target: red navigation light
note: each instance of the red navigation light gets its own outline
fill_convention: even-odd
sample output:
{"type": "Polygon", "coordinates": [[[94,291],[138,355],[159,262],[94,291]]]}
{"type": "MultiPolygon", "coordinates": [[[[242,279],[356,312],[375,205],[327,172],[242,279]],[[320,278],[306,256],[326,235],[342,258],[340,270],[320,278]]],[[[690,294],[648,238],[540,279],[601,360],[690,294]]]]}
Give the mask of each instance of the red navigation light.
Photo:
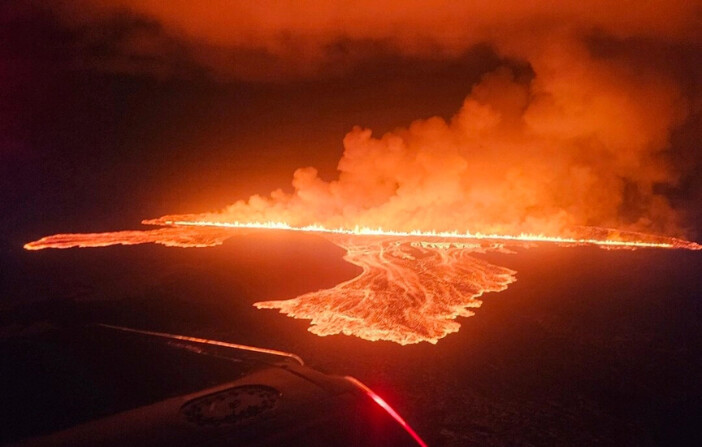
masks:
{"type": "Polygon", "coordinates": [[[362,390],[375,402],[381,407],[397,422],[404,428],[421,447],[428,447],[427,445],[403,418],[380,396],[367,386],[358,380],[350,376],[344,378],[362,390]]]}

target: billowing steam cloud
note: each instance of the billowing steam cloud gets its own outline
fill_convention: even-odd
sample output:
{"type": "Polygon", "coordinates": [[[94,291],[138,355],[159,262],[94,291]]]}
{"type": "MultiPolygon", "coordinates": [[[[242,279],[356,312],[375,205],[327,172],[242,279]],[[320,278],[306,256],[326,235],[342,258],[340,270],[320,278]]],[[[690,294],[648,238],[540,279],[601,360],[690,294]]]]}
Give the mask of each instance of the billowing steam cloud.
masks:
{"type": "Polygon", "coordinates": [[[402,230],[423,229],[495,232],[541,232],[557,234],[580,225],[605,226],[673,233],[677,222],[664,197],[655,193],[655,184],[666,182],[672,175],[660,153],[667,148],[670,130],[684,117],[684,103],[673,83],[647,73],[633,72],[610,61],[595,60],[577,42],[560,40],[528,51],[535,76],[518,78],[507,67],[485,75],[449,122],[437,117],[413,122],[410,126],[375,138],[368,129],[355,128],[345,136],[338,180],[327,182],[319,178],[314,168],[301,168],[294,173],[292,195],[277,190],[268,197],[255,196],[211,215],[168,217],[173,220],[224,220],[257,221],[282,220],[294,225],[321,224],[331,227],[366,226],[402,230]]]}
{"type": "Polygon", "coordinates": [[[449,121],[437,117],[421,120],[381,136],[373,136],[370,129],[355,128],[345,136],[338,179],[327,183],[311,168],[299,169],[294,173],[292,194],[279,191],[238,202],[217,213],[168,219],[201,219],[221,221],[285,221],[293,225],[320,224],[331,227],[369,226],[396,229],[563,233],[578,226],[602,226],[677,234],[678,222],[659,186],[676,180],[664,156],[672,130],[686,118],[688,104],[673,80],[659,67],[627,65],[625,57],[595,55],[588,39],[598,33],[614,40],[632,38],[684,42],[698,37],[699,8],[692,2],[619,2],[599,1],[532,4],[528,2],[433,2],[429,10],[424,2],[359,2],[353,4],[317,1],[273,2],[165,2],[141,0],[82,1],[65,3],[60,10],[67,21],[85,27],[127,17],[131,20],[114,44],[115,54],[133,62],[163,57],[165,42],[178,42],[179,56],[224,75],[255,77],[267,70],[303,76],[335,69],[363,57],[359,48],[378,47],[416,57],[454,57],[477,43],[488,43],[505,58],[528,62],[531,73],[516,72],[506,66],[484,76],[449,121]]]}

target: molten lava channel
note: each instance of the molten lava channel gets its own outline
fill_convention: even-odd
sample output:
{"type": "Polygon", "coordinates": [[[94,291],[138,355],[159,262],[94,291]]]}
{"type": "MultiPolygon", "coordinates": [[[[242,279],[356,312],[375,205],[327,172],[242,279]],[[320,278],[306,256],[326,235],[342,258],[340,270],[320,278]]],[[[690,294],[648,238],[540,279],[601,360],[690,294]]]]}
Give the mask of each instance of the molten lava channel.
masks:
{"type": "Polygon", "coordinates": [[[45,237],[25,245],[29,251],[49,248],[96,247],[153,243],[177,247],[204,247],[220,245],[227,239],[246,229],[262,229],[317,233],[346,250],[345,260],[362,268],[359,275],[332,288],[307,293],[292,299],[254,303],[259,309],[276,309],[291,317],[310,320],[310,332],[320,336],[339,334],[352,335],[370,341],[385,340],[405,345],[424,341],[432,343],[461,328],[455,318],[472,316],[482,303],[478,298],[486,292],[500,292],[515,280],[515,271],[488,263],[471,255],[488,251],[509,251],[513,247],[528,247],[535,244],[554,243],[565,246],[580,245],[594,245],[605,249],[676,248],[699,250],[701,245],[679,239],[593,228],[583,229],[577,237],[558,237],[525,234],[517,235],[478,234],[449,232],[402,232],[363,228],[345,229],[330,229],[320,226],[294,227],[284,223],[180,221],[158,219],[143,222],[166,226],[152,230],[75,234],[61,234],[45,237]]]}
{"type": "Polygon", "coordinates": [[[482,248],[478,246],[450,243],[418,243],[396,238],[372,238],[360,236],[336,236],[329,239],[346,250],[345,260],[362,268],[362,272],[357,276],[332,288],[308,293],[291,300],[259,302],[254,305],[258,308],[275,309],[292,317],[311,320],[310,332],[322,336],[340,334],[353,335],[370,341],[389,340],[403,345],[425,341],[435,343],[441,338],[459,330],[460,324],[454,320],[459,316],[467,317],[475,314],[469,309],[479,307],[483,303],[477,298],[486,292],[496,292],[506,289],[508,284],[515,281],[515,272],[506,268],[493,265],[468,255],[482,248]]]}

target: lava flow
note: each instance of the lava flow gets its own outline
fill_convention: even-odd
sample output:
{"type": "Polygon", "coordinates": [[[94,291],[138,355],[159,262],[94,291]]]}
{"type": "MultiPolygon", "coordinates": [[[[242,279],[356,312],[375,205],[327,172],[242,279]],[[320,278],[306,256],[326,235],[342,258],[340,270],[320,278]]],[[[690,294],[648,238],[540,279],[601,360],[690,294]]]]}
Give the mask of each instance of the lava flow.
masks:
{"type": "Polygon", "coordinates": [[[229,238],[231,234],[220,229],[212,228],[204,229],[200,228],[166,227],[153,230],[141,230],[93,233],[58,234],[42,238],[36,241],[25,244],[24,248],[28,250],[39,250],[47,248],[66,248],[79,247],[83,248],[100,247],[115,245],[133,245],[151,243],[174,247],[205,247],[221,245],[223,241],[229,238]]]}
{"type": "Polygon", "coordinates": [[[206,247],[220,245],[234,234],[230,230],[262,229],[314,233],[326,235],[391,237],[420,240],[479,241],[483,240],[500,242],[535,243],[553,243],[561,245],[594,245],[605,249],[668,248],[676,248],[694,250],[702,250],[702,245],[681,239],[629,231],[622,231],[592,227],[583,227],[573,236],[553,236],[541,234],[522,233],[517,235],[503,234],[492,234],[450,231],[425,231],[417,230],[407,232],[364,227],[344,228],[328,228],[321,225],[293,226],[285,222],[229,222],[170,220],[164,218],[143,220],[142,224],[166,226],[155,230],[141,230],[94,233],[76,233],[58,234],[42,238],[24,245],[26,250],[39,250],[48,248],[101,247],[112,245],[131,245],[150,243],[179,247],[206,247]]]}
{"type": "Polygon", "coordinates": [[[308,293],[291,300],[259,302],[254,305],[262,309],[277,309],[291,317],[311,320],[310,332],[322,336],[342,333],[373,341],[386,339],[403,345],[425,341],[435,343],[441,338],[460,329],[460,324],[454,320],[459,316],[467,317],[475,314],[469,309],[479,307],[483,303],[477,298],[486,292],[497,292],[506,289],[508,284],[515,281],[515,272],[506,268],[493,265],[468,255],[474,251],[483,251],[482,246],[447,242],[439,243],[418,243],[396,238],[378,238],[333,236],[331,241],[347,250],[345,260],[362,268],[362,272],[356,277],[332,288],[308,293]]]}
{"type": "Polygon", "coordinates": [[[346,250],[345,260],[360,267],[362,271],[358,276],[329,289],[311,292],[289,300],[259,302],[254,305],[262,309],[277,309],[291,317],[310,320],[310,332],[322,336],[337,334],[353,335],[370,341],[383,340],[392,341],[403,345],[425,341],[432,343],[461,328],[455,318],[472,316],[482,302],[478,299],[483,293],[503,291],[515,278],[515,271],[488,263],[469,255],[488,251],[507,251],[514,247],[526,247],[541,243],[555,243],[561,245],[593,245],[608,249],[665,248],[702,249],[699,244],[678,239],[593,228],[583,229],[578,237],[554,237],[524,234],[518,235],[478,234],[451,232],[403,232],[364,228],[332,229],[317,225],[297,227],[283,223],[184,221],[157,219],[143,223],[167,225],[156,230],[77,234],[59,234],[43,238],[25,245],[29,251],[47,248],[95,247],[149,243],[180,247],[204,247],[218,245],[242,231],[259,229],[308,232],[321,235],[346,250]]]}

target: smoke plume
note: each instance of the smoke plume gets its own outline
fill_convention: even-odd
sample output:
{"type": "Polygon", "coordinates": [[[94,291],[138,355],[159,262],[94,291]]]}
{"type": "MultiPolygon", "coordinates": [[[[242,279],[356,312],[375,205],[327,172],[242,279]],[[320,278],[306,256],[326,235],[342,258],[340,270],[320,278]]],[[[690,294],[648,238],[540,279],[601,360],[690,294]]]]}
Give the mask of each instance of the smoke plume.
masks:
{"type": "Polygon", "coordinates": [[[293,193],[275,191],[268,196],[256,196],[236,203],[217,213],[195,216],[169,216],[170,220],[284,221],[294,225],[321,224],[330,227],[368,226],[404,230],[448,230],[494,232],[539,232],[559,234],[578,226],[601,226],[675,234],[678,222],[665,197],[656,192],[656,185],[668,182],[675,177],[662,155],[667,148],[670,132],[685,116],[685,103],[674,83],[652,73],[636,72],[613,61],[595,60],[578,41],[560,39],[528,49],[533,75],[518,76],[506,66],[484,76],[465,100],[461,109],[449,120],[436,117],[420,120],[375,138],[370,129],[354,128],[344,137],[344,153],[338,164],[339,178],[329,182],[321,179],[313,167],[298,169],[292,178],[293,193]]]}
{"type": "Polygon", "coordinates": [[[398,230],[450,230],[499,233],[528,232],[562,234],[581,226],[599,226],[678,235],[680,220],[661,191],[678,179],[666,156],[672,131],[687,118],[690,101],[671,75],[655,63],[634,63],[625,55],[598,52],[592,42],[594,35],[618,42],[634,39],[677,45],[698,42],[700,8],[693,2],[536,2],[432,2],[430,9],[424,2],[325,2],[321,1],[269,2],[164,2],[144,0],[80,1],[62,3],[58,13],[67,23],[83,30],[86,41],[104,41],[100,26],[119,21],[121,32],[111,36],[112,66],[133,69],[155,64],[162,68],[187,61],[222,77],[314,76],[346,69],[374,51],[393,52],[415,58],[455,58],[477,44],[489,44],[505,61],[505,66],[483,76],[450,119],[435,117],[422,119],[383,135],[373,135],[371,129],[353,128],[344,138],[344,153],[338,164],[338,178],[326,182],[312,166],[296,170],[292,179],[292,192],[277,191],[237,202],[220,211],[193,216],[166,216],[163,220],[284,221],[292,225],[320,224],[329,227],[367,226],[398,230]],[[528,64],[529,70],[518,70],[509,60],[528,64]]]}

